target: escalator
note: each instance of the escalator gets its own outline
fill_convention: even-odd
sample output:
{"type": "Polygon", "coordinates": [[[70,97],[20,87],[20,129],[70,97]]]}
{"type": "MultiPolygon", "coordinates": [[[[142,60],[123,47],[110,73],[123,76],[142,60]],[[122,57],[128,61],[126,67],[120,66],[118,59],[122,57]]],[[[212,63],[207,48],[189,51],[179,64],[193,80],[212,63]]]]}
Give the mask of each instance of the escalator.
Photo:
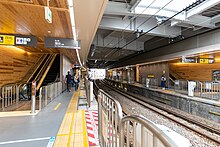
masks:
{"type": "Polygon", "coordinates": [[[52,54],[51,56],[51,54],[47,54],[43,61],[39,64],[38,68],[35,69],[34,74],[33,72],[31,76],[28,80],[26,84],[25,82],[24,86],[23,84],[20,92],[20,100],[30,100],[31,98],[32,81],[36,81],[37,87],[38,85],[37,92],[39,88],[42,84],[42,83],[46,76],[51,66],[55,59],[56,55],[52,54]]]}
{"type": "Polygon", "coordinates": [[[60,56],[56,56],[56,57],[48,73],[47,74],[47,75],[42,84],[42,86],[44,86],[50,83],[56,82],[59,78],[60,76],[59,77],[60,73],[59,75],[60,71],[60,56]]]}

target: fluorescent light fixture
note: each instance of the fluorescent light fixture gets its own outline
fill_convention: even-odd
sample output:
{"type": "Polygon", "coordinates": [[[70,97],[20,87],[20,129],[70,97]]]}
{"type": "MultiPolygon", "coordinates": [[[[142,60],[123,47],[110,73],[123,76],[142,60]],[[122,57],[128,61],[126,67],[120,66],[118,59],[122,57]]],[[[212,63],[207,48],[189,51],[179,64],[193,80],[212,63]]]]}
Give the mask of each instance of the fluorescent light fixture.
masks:
{"type": "Polygon", "coordinates": [[[73,7],[73,0],[68,0],[69,7],[73,7]]]}
{"type": "MultiPolygon", "coordinates": [[[[75,21],[74,13],[73,4],[73,0],[68,0],[69,8],[70,17],[72,29],[73,35],[73,39],[76,40],[77,40],[77,36],[76,32],[75,21]]],[[[81,59],[80,61],[79,52],[77,48],[76,50],[77,56],[80,66],[82,66],[81,59]]]]}

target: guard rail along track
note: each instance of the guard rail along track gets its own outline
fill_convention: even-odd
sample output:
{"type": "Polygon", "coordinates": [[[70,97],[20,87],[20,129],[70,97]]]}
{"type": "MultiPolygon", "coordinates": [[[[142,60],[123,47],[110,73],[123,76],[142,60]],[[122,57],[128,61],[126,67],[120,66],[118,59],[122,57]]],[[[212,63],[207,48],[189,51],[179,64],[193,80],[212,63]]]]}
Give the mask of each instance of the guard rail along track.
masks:
{"type": "Polygon", "coordinates": [[[163,132],[156,126],[151,122],[146,119],[145,117],[137,115],[125,116],[124,118],[122,115],[122,110],[121,106],[117,100],[116,100],[111,96],[102,90],[100,88],[97,92],[96,90],[95,89],[97,95],[98,93],[98,109],[99,113],[98,117],[99,123],[99,133],[100,143],[102,147],[109,147],[107,146],[116,147],[124,147],[124,146],[128,147],[132,146],[137,147],[149,146],[149,143],[155,145],[153,146],[162,147],[176,147],[177,145],[163,132]],[[149,139],[150,138],[147,143],[144,141],[147,134],[149,139]],[[151,136],[146,133],[146,131],[150,132],[153,134],[151,136]],[[141,126],[141,129],[137,128],[137,126],[141,126]]]}
{"type": "MultiPolygon", "coordinates": [[[[114,87],[111,85],[109,85],[102,81],[98,81],[102,84],[106,86],[102,86],[100,87],[105,87],[114,91],[125,97],[126,97],[145,107],[146,107],[151,110],[181,125],[211,140],[219,144],[220,144],[220,140],[213,135],[213,136],[211,136],[205,133],[201,130],[187,125],[182,122],[179,121],[173,117],[169,115],[170,114],[174,115],[175,116],[183,119],[198,126],[202,128],[218,135],[220,135],[220,131],[219,129],[209,125],[196,120],[197,119],[193,119],[182,113],[178,112],[177,111],[173,109],[169,109],[158,103],[156,103],[152,101],[146,101],[144,102],[140,100],[139,99],[137,95],[131,94],[123,90],[123,92],[121,89],[114,87]],[[158,111],[152,107],[148,107],[146,104],[146,103],[150,104],[150,105],[160,109],[167,112],[168,114],[164,113],[161,113],[161,111],[158,111]]],[[[95,82],[94,94],[96,95],[99,88],[98,84],[96,83],[95,82]]],[[[109,91],[108,89],[107,91],[109,91]]]]}

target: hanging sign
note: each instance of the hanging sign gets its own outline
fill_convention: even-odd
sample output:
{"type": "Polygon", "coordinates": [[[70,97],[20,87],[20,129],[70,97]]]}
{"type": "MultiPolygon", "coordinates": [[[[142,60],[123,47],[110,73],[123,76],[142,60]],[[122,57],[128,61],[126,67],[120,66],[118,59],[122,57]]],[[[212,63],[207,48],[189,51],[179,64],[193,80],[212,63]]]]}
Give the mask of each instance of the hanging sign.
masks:
{"type": "Polygon", "coordinates": [[[0,45],[5,45],[20,46],[30,46],[37,47],[37,37],[33,36],[19,35],[18,34],[12,35],[5,35],[1,34],[3,35],[0,34],[0,45]]]}
{"type": "Polygon", "coordinates": [[[14,40],[15,36],[11,35],[0,35],[0,45],[14,45],[14,40]]]}
{"type": "Polygon", "coordinates": [[[45,48],[59,48],[74,49],[80,49],[80,41],[74,40],[75,39],[65,38],[57,38],[45,37],[45,48]]]}
{"type": "Polygon", "coordinates": [[[52,13],[49,7],[47,6],[45,6],[45,19],[48,23],[52,23],[52,13]]]}
{"type": "Polygon", "coordinates": [[[37,47],[37,37],[33,36],[19,35],[15,35],[15,45],[18,46],[28,46],[37,47]]]}
{"type": "Polygon", "coordinates": [[[198,63],[209,64],[210,64],[214,63],[214,59],[212,58],[199,58],[198,61],[198,63]]]}

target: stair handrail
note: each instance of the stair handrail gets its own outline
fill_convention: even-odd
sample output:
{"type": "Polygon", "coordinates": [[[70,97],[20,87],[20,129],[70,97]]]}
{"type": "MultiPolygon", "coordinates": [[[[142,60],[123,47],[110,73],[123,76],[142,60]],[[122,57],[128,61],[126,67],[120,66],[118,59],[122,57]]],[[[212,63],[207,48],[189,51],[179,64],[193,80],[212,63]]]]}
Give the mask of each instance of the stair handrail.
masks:
{"type": "Polygon", "coordinates": [[[51,60],[49,64],[46,69],[46,70],[40,80],[37,84],[36,90],[38,91],[46,76],[49,71],[49,70],[51,67],[55,59],[57,54],[54,54],[54,55],[51,60]]]}
{"type": "Polygon", "coordinates": [[[53,54],[51,54],[51,56],[50,54],[48,58],[45,62],[44,65],[43,65],[38,73],[35,78],[34,81],[39,81],[40,79],[40,78],[44,72],[47,66],[51,60],[53,56],[53,54]]]}
{"type": "Polygon", "coordinates": [[[40,60],[40,63],[37,65],[37,67],[35,68],[34,72],[31,75],[29,78],[26,83],[30,82],[31,79],[33,77],[34,74],[40,66],[42,63],[44,61],[47,55],[47,54],[46,55],[43,55],[43,57],[42,57],[43,59],[41,59],[41,60],[39,59],[37,62],[39,62],[39,60],[40,60]]]}

